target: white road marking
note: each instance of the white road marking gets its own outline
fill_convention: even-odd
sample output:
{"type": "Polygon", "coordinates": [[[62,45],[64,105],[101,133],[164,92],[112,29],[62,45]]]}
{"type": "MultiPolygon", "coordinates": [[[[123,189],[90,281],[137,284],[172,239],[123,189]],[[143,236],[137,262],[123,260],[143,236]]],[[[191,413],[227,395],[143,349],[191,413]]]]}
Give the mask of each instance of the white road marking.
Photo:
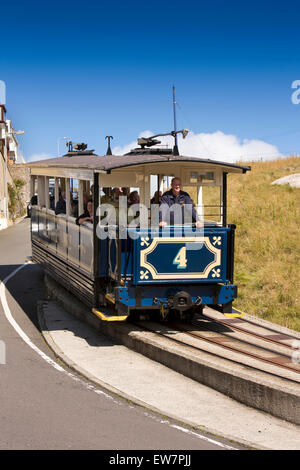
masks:
{"type": "MultiPolygon", "coordinates": [[[[103,395],[107,398],[114,401],[115,403],[120,404],[119,402],[109,395],[93,386],[92,384],[88,384],[73,374],[67,371],[48,356],[35,345],[26,334],[12,316],[6,297],[6,285],[8,281],[27,265],[32,263],[27,262],[16,269],[2,281],[0,281],[0,298],[6,318],[25,343],[34,350],[37,354],[58,371],[63,373],[74,380],[82,384],[86,388],[93,391],[99,395],[103,395]]],[[[233,450],[237,450],[237,449],[214,440],[183,427],[171,424],[169,421],[157,419],[161,424],[165,424],[177,430],[214,444],[226,449],[233,450]]],[[[144,415],[153,418],[148,412],[144,412],[144,415]]]]}
{"type": "Polygon", "coordinates": [[[218,445],[229,450],[237,450],[236,448],[229,446],[214,440],[205,436],[199,434],[195,432],[177,425],[170,424],[170,426],[183,432],[194,436],[198,438],[200,438],[216,445],[218,445]]]}
{"type": "Polygon", "coordinates": [[[26,334],[15,320],[12,315],[9,307],[7,302],[6,293],[6,288],[5,286],[10,279],[19,271],[30,263],[25,263],[16,269],[2,281],[0,281],[0,300],[2,304],[5,316],[9,322],[26,344],[30,347],[42,358],[49,364],[59,371],[64,373],[68,376],[77,381],[82,383],[86,388],[90,389],[94,389],[98,394],[102,394],[111,399],[112,397],[105,393],[95,388],[91,385],[84,382],[73,374],[67,371],[48,356],[35,345],[26,334]]]}

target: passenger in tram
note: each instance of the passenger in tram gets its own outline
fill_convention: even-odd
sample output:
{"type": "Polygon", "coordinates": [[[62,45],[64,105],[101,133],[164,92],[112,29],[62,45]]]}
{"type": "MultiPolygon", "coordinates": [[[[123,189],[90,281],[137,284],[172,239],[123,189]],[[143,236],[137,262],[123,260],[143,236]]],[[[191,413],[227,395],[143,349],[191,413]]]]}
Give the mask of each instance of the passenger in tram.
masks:
{"type": "Polygon", "coordinates": [[[93,201],[90,199],[87,203],[87,208],[85,212],[78,217],[77,216],[76,223],[78,225],[80,225],[84,223],[85,222],[93,223],[93,201]]]}
{"type": "Polygon", "coordinates": [[[50,196],[50,208],[51,210],[55,210],[55,199],[53,195],[51,193],[50,196]]]}
{"type": "Polygon", "coordinates": [[[162,196],[162,192],[161,191],[157,191],[153,194],[155,195],[151,198],[151,204],[160,204],[162,196]]]}
{"type": "Polygon", "coordinates": [[[122,194],[119,188],[118,187],[114,187],[112,191],[112,201],[110,204],[114,207],[116,216],[116,222],[118,225],[119,215],[119,198],[122,194]]]}
{"type": "Polygon", "coordinates": [[[87,208],[87,204],[88,202],[91,198],[89,194],[85,192],[83,194],[83,207],[86,212],[87,208]]]}
{"type": "Polygon", "coordinates": [[[116,188],[113,188],[112,193],[112,204],[116,207],[118,207],[119,202],[119,198],[122,194],[119,188],[118,187],[114,187],[116,188]]]}
{"type": "Polygon", "coordinates": [[[66,195],[65,191],[62,191],[59,195],[59,199],[56,205],[55,209],[55,213],[56,215],[61,214],[66,214],[66,195]]]}
{"type": "MultiPolygon", "coordinates": [[[[132,208],[134,210],[139,208],[140,201],[140,197],[138,191],[135,190],[130,193],[128,201],[128,208],[132,208]],[[134,206],[137,206],[135,209],[134,206]]],[[[135,211],[135,214],[129,215],[128,216],[128,223],[129,223],[134,220],[134,221],[138,222],[140,214],[140,211],[135,211]]]]}
{"type": "Polygon", "coordinates": [[[112,197],[110,196],[111,188],[107,187],[103,187],[102,189],[104,193],[105,194],[101,197],[100,202],[102,204],[111,204],[112,202],[112,197]]]}
{"type": "Polygon", "coordinates": [[[94,200],[94,185],[91,185],[90,190],[89,199],[90,199],[94,200]]]}
{"type": "Polygon", "coordinates": [[[122,190],[122,196],[127,196],[125,197],[129,198],[130,192],[130,188],[128,187],[123,187],[121,188],[122,190]]]}
{"type": "Polygon", "coordinates": [[[151,199],[150,204],[151,202],[151,225],[156,226],[159,224],[159,207],[161,200],[162,196],[162,192],[160,191],[156,191],[151,199]]]}
{"type": "Polygon", "coordinates": [[[159,213],[159,226],[161,227],[165,226],[169,223],[170,225],[174,225],[174,211],[170,211],[169,208],[176,204],[182,207],[181,214],[181,224],[184,225],[184,207],[187,206],[191,210],[192,220],[195,224],[198,229],[204,225],[199,219],[198,215],[194,207],[194,204],[191,198],[187,192],[181,190],[182,184],[180,178],[176,177],[171,180],[171,189],[167,191],[162,195],[159,213]],[[168,222],[168,215],[170,215],[170,219],[168,222]]]}
{"type": "Polygon", "coordinates": [[[139,194],[137,190],[135,190],[129,194],[128,203],[129,207],[130,206],[141,203],[140,202],[140,199],[139,194]]]}
{"type": "Polygon", "coordinates": [[[110,225],[111,224],[115,225],[118,219],[118,206],[119,192],[119,188],[115,188],[113,189],[109,187],[103,187],[102,190],[104,193],[100,200],[100,205],[107,205],[104,212],[102,210],[100,219],[102,224],[106,224],[110,225]]]}

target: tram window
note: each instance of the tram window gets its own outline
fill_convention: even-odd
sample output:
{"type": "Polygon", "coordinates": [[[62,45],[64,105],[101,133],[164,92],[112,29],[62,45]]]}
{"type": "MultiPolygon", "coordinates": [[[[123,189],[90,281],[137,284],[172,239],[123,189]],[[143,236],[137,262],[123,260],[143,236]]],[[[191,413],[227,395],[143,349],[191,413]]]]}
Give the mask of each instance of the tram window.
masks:
{"type": "Polygon", "coordinates": [[[197,185],[210,183],[214,183],[215,181],[215,173],[212,171],[190,171],[189,174],[189,183],[192,184],[197,184],[197,185]]]}
{"type": "Polygon", "coordinates": [[[198,193],[197,187],[193,186],[184,185],[182,188],[183,191],[187,192],[190,196],[195,205],[196,203],[197,205],[198,193]]]}
{"type": "MultiPolygon", "coordinates": [[[[222,214],[221,195],[221,186],[202,186],[202,208],[199,209],[203,211],[202,214],[206,222],[211,222],[209,221],[220,223],[222,214]]],[[[197,203],[201,205],[201,200],[197,203]]]]}
{"type": "Polygon", "coordinates": [[[55,180],[53,179],[49,179],[49,207],[51,210],[55,210],[55,180]]]}
{"type": "Polygon", "coordinates": [[[79,214],[78,215],[79,197],[79,183],[77,179],[70,178],[70,183],[70,215],[73,217],[77,218],[79,214]]]}
{"type": "Polygon", "coordinates": [[[159,187],[158,182],[158,175],[155,175],[151,174],[150,177],[150,197],[151,199],[154,195],[157,190],[158,192],[159,187]]]}
{"type": "Polygon", "coordinates": [[[163,192],[167,191],[171,189],[171,184],[172,180],[174,177],[174,175],[166,175],[168,176],[163,176],[162,182],[163,186],[163,192]]]}
{"type": "Polygon", "coordinates": [[[79,185],[79,183],[77,179],[70,178],[70,190],[72,194],[72,198],[74,199],[78,199],[79,185]]]}
{"type": "Polygon", "coordinates": [[[207,223],[211,222],[216,223],[220,223],[221,221],[222,210],[221,201],[221,190],[220,186],[200,186],[200,190],[195,186],[185,185],[183,188],[190,196],[200,217],[202,217],[207,223]]]}

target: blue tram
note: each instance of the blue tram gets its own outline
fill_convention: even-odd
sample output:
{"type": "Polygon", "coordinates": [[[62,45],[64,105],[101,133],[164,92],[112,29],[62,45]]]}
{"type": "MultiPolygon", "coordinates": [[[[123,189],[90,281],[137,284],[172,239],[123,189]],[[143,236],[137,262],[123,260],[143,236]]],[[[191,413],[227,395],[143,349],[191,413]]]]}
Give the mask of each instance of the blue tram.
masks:
{"type": "Polygon", "coordinates": [[[227,174],[232,173],[245,173],[250,167],[206,159],[179,155],[171,149],[153,147],[149,148],[145,144],[122,156],[111,155],[99,156],[88,150],[70,151],[62,157],[30,163],[31,173],[31,192],[35,196],[31,214],[32,261],[43,264],[45,271],[92,309],[94,313],[104,320],[124,320],[130,315],[145,311],[165,317],[173,312],[181,317],[201,311],[206,304],[227,314],[232,312],[232,303],[237,295],[237,287],[233,282],[235,225],[227,223],[227,174]],[[173,177],[180,180],[182,187],[192,198],[199,223],[195,225],[188,215],[184,219],[159,226],[160,196],[168,189],[173,177]],[[55,209],[64,195],[66,210],[58,214],[55,209]],[[134,192],[135,200],[128,209],[128,200],[134,192]],[[92,202],[92,210],[87,214],[87,201],[92,202]],[[51,199],[49,187],[54,188],[51,199]],[[80,219],[80,214],[88,216],[80,219]],[[112,212],[108,211],[111,202],[112,212]]]}

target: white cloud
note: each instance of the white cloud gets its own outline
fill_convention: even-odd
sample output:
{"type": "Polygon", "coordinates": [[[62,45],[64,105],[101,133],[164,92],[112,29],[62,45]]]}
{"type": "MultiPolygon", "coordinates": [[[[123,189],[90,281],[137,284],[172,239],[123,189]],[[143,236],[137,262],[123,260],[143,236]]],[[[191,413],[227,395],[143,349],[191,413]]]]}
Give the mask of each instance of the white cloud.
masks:
{"type": "Polygon", "coordinates": [[[53,158],[54,157],[50,154],[44,153],[40,153],[42,154],[34,154],[27,158],[26,161],[29,162],[37,161],[41,160],[45,160],[51,158],[53,158]]]}
{"type": "MultiPolygon", "coordinates": [[[[180,154],[182,155],[219,160],[228,162],[264,160],[272,160],[282,156],[277,147],[273,145],[258,139],[241,139],[234,135],[229,134],[225,134],[221,131],[217,131],[213,133],[202,133],[196,134],[190,131],[187,137],[183,139],[180,133],[178,136],[178,145],[180,154]]],[[[123,146],[113,148],[112,153],[116,155],[120,155],[128,152],[134,148],[138,147],[137,140],[123,146]]],[[[161,145],[168,145],[169,148],[172,148],[174,144],[174,138],[169,137],[160,137],[157,139],[161,140],[161,145]]],[[[151,131],[147,130],[142,132],[139,136],[149,137],[154,134],[151,131]]]]}

